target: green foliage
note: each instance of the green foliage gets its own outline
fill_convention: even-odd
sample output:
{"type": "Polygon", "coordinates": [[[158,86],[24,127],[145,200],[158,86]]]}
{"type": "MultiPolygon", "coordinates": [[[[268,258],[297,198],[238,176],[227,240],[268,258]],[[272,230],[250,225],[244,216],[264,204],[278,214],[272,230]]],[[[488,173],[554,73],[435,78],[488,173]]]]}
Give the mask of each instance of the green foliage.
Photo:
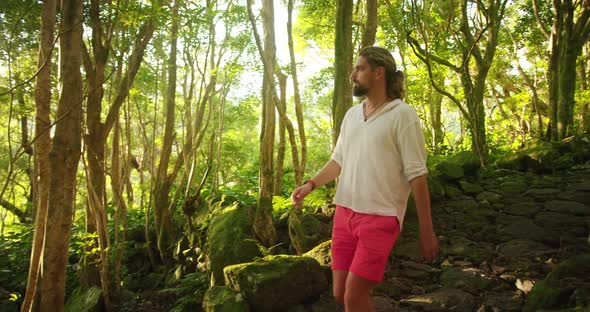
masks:
{"type": "Polygon", "coordinates": [[[31,228],[14,224],[0,237],[0,250],[3,250],[0,254],[0,289],[4,289],[1,294],[7,296],[7,298],[0,298],[0,302],[7,300],[21,304],[26,287],[30,256],[32,244],[33,232],[31,228]]]}
{"type": "Polygon", "coordinates": [[[198,272],[185,275],[175,287],[165,289],[161,292],[167,293],[166,292],[175,294],[179,297],[174,308],[169,312],[182,312],[195,311],[200,305],[209,286],[209,278],[207,272],[198,272]]]}

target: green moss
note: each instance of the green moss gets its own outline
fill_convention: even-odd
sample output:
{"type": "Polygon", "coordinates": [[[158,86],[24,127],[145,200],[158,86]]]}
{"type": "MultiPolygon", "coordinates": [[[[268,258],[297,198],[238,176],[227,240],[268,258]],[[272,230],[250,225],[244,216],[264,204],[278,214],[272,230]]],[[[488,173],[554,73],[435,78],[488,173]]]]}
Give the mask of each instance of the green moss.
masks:
{"type": "Polygon", "coordinates": [[[316,297],[328,288],[328,282],[318,262],[312,258],[286,255],[275,255],[262,258],[250,263],[245,263],[227,266],[224,270],[226,284],[234,290],[243,294],[254,311],[283,311],[288,308],[316,297]]]}
{"type": "MultiPolygon", "coordinates": [[[[588,282],[590,278],[590,254],[585,254],[568,259],[557,266],[552,272],[547,275],[545,279],[536,284],[529,295],[524,310],[525,312],[532,311],[537,311],[543,309],[551,309],[568,308],[569,299],[576,290],[577,286],[588,282]]],[[[586,302],[585,306],[578,306],[575,308],[590,308],[586,302]]],[[[579,305],[585,304],[582,301],[579,305]]]]}
{"type": "Polygon", "coordinates": [[[246,209],[235,204],[230,207],[223,209],[216,214],[211,221],[208,234],[208,254],[207,261],[208,267],[212,274],[212,281],[213,285],[222,285],[224,280],[223,275],[223,268],[228,265],[232,264],[248,262],[263,255],[256,240],[253,239],[251,227],[246,209]]]}
{"type": "Polygon", "coordinates": [[[213,286],[206,292],[203,303],[203,309],[207,312],[246,312],[250,311],[248,304],[245,301],[242,294],[234,291],[230,288],[226,286],[213,286]]]}

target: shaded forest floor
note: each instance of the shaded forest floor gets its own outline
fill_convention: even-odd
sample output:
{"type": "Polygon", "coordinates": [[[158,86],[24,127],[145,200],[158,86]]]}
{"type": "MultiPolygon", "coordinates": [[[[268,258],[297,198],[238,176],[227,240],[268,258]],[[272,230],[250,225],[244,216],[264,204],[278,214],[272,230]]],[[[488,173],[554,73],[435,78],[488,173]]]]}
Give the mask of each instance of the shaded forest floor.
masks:
{"type": "MultiPolygon", "coordinates": [[[[409,209],[403,232],[395,246],[383,281],[372,294],[378,311],[551,311],[589,311],[590,303],[590,168],[587,164],[577,166],[552,174],[537,174],[501,169],[488,173],[460,191],[448,193],[445,199],[433,203],[433,217],[441,249],[440,254],[434,263],[423,263],[420,257],[415,213],[409,209]],[[541,282],[545,287],[538,287],[531,293],[532,286],[541,282]]],[[[174,304],[174,297],[152,291],[140,294],[134,311],[169,311],[174,304]]],[[[334,303],[328,290],[316,302],[294,307],[289,311],[334,311],[340,310],[334,303]]]]}

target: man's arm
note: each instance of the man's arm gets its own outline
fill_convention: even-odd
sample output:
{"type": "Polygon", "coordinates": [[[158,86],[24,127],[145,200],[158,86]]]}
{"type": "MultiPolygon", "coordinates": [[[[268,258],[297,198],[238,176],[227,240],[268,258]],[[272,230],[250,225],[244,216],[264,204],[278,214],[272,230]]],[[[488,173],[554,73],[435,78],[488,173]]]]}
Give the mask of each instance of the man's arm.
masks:
{"type": "Polygon", "coordinates": [[[427,260],[431,261],[435,259],[438,252],[438,241],[434,232],[431,213],[430,198],[426,176],[422,175],[411,180],[410,184],[415,202],[416,206],[419,224],[420,242],[422,256],[427,260]]]}
{"type": "Polygon", "coordinates": [[[296,188],[293,192],[291,196],[291,200],[294,206],[301,208],[303,200],[313,189],[326,184],[334,180],[340,175],[341,167],[334,159],[330,159],[313,179],[310,179],[314,182],[308,182],[303,185],[296,188]]]}

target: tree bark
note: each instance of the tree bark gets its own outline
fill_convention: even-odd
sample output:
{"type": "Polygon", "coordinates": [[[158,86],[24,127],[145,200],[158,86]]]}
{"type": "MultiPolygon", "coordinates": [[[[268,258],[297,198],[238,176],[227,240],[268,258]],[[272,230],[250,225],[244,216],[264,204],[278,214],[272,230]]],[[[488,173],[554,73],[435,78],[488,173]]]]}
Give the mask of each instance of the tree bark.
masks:
{"type": "Polygon", "coordinates": [[[52,56],[56,15],[56,0],[48,0],[43,2],[41,17],[41,26],[40,43],[37,68],[39,72],[37,76],[34,94],[36,111],[35,124],[35,134],[37,138],[35,142],[34,153],[34,182],[36,190],[34,198],[34,205],[33,218],[35,226],[26,290],[21,308],[21,312],[28,312],[32,310],[34,300],[38,293],[39,277],[39,271],[41,267],[44,245],[48,203],[50,174],[49,153],[51,146],[50,129],[51,78],[52,56]]]}
{"type": "MultiPolygon", "coordinates": [[[[275,174],[274,178],[273,195],[280,195],[282,192],[282,183],[284,172],[284,163],[286,144],[286,129],[284,121],[281,119],[279,119],[279,126],[278,128],[279,140],[277,148],[277,154],[275,174]]],[[[286,90],[287,76],[283,74],[280,70],[277,70],[276,75],[279,82],[280,97],[279,100],[280,101],[279,105],[286,111],[286,90]]]]}
{"type": "Polygon", "coordinates": [[[260,139],[259,195],[257,207],[255,208],[253,220],[253,228],[256,235],[265,246],[269,247],[275,244],[277,240],[277,236],[272,217],[272,208],[274,159],[275,124],[275,106],[279,109],[278,101],[274,84],[274,72],[276,53],[274,30],[274,12],[272,0],[263,0],[262,13],[263,26],[265,38],[263,47],[257,31],[255,20],[252,11],[252,0],[248,0],[248,13],[253,32],[264,68],[263,88],[262,121],[260,139]]]}
{"type": "MultiPolygon", "coordinates": [[[[588,40],[590,33],[590,0],[575,1],[575,5],[571,0],[553,0],[554,17],[549,40],[549,48],[550,52],[548,68],[549,94],[549,99],[551,110],[551,140],[560,140],[572,134],[573,124],[573,113],[575,105],[576,63],[578,57],[581,53],[583,46],[588,40]]],[[[544,33],[548,33],[539,17],[537,17],[538,25],[544,33]]],[[[537,0],[533,0],[535,8],[537,8],[537,0]]]]}
{"type": "Polygon", "coordinates": [[[375,42],[376,33],[378,25],[378,5],[377,0],[366,0],[366,19],[365,30],[364,30],[361,42],[361,49],[368,46],[372,46],[375,42]]]}
{"type": "MultiPolygon", "coordinates": [[[[88,98],[87,102],[86,115],[88,134],[85,138],[86,152],[88,163],[88,187],[94,189],[88,191],[88,198],[86,230],[89,234],[98,232],[98,237],[106,249],[108,244],[107,219],[105,208],[106,194],[106,163],[105,158],[107,138],[115,122],[119,117],[119,111],[127,96],[141,64],[145,50],[153,34],[154,25],[152,20],[146,21],[141,27],[134,43],[134,47],[128,61],[127,69],[117,89],[115,97],[109,109],[105,122],[102,122],[102,106],[104,94],[105,70],[112,49],[111,42],[113,28],[107,22],[106,26],[100,16],[100,5],[99,0],[91,0],[89,14],[92,27],[92,59],[89,52],[83,44],[84,65],[87,76],[88,98]],[[96,224],[103,224],[106,228],[97,228],[96,224]]],[[[90,254],[85,256],[83,270],[81,276],[81,283],[86,286],[101,285],[105,295],[108,294],[108,272],[100,272],[96,264],[98,262],[95,255],[90,254]]],[[[101,262],[103,269],[108,270],[108,259],[104,258],[101,262]]]]}
{"type": "Polygon", "coordinates": [[[64,305],[64,299],[65,281],[69,242],[75,198],[76,175],[81,152],[81,136],[82,104],[83,96],[81,72],[82,18],[83,4],[81,0],[63,0],[61,8],[60,67],[60,79],[62,86],[57,112],[58,121],[56,125],[52,148],[50,154],[51,174],[48,208],[47,228],[43,260],[43,279],[41,283],[41,311],[62,312],[64,305]]]}
{"type": "Polygon", "coordinates": [[[352,32],[352,24],[353,0],[337,0],[336,15],[335,46],[335,59],[334,63],[335,69],[335,77],[332,106],[332,120],[333,124],[332,131],[332,142],[334,147],[339,135],[341,126],[345,113],[352,105],[352,90],[350,80],[350,76],[352,72],[353,55],[352,32]]]}
{"type": "Polygon", "coordinates": [[[171,255],[172,237],[170,232],[171,216],[169,209],[169,194],[171,186],[171,182],[168,176],[168,167],[174,139],[176,82],[177,74],[177,45],[178,39],[179,17],[178,13],[180,0],[175,0],[172,9],[172,23],[170,33],[170,53],[168,61],[168,81],[165,99],[165,114],[166,118],[162,150],[160,155],[160,159],[157,171],[154,189],[154,202],[155,224],[157,232],[157,245],[162,260],[167,264],[171,259],[171,255]]]}
{"type": "Polygon", "coordinates": [[[292,30],[292,22],[293,0],[288,0],[288,20],[287,24],[288,42],[290,54],[291,75],[293,80],[293,87],[295,108],[298,131],[301,148],[301,159],[299,165],[295,169],[295,181],[296,185],[302,185],[307,162],[307,143],[304,124],[303,109],[300,96],[296,62],[295,57],[292,30]]]}

